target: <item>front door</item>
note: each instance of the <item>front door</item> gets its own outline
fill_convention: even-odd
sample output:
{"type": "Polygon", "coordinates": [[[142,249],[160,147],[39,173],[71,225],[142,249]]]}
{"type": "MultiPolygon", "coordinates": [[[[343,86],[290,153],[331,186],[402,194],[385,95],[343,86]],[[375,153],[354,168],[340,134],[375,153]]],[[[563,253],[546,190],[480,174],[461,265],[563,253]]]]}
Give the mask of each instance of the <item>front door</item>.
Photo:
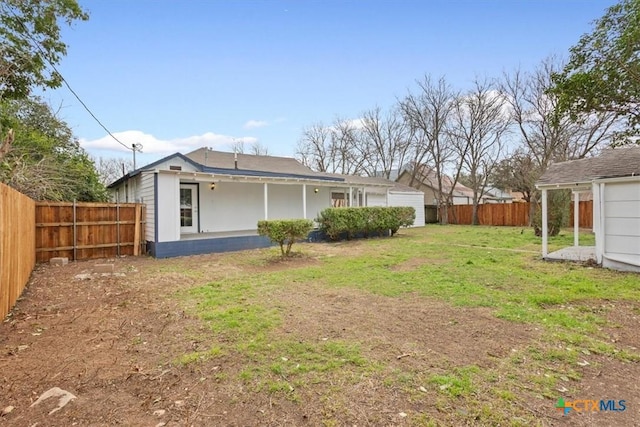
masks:
{"type": "Polygon", "coordinates": [[[192,185],[180,184],[180,229],[181,233],[198,233],[198,214],[197,185],[192,185]]]}

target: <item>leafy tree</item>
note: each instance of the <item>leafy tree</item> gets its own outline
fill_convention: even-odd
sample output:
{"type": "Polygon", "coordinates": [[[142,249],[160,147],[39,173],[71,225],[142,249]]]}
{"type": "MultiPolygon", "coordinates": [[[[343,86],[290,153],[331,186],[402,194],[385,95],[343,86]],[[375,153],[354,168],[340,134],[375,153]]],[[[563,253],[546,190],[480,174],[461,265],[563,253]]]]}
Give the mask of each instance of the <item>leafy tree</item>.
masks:
{"type": "Polygon", "coordinates": [[[618,143],[622,137],[638,136],[640,128],[640,109],[637,104],[640,93],[640,57],[638,53],[640,46],[640,0],[624,0],[609,8],[603,17],[596,21],[592,32],[584,35],[570,51],[570,60],[562,71],[552,76],[555,84],[553,91],[559,98],[560,111],[569,113],[576,119],[580,119],[579,114],[602,112],[614,113],[626,120],[625,130],[618,133],[618,143]]]}
{"type": "Polygon", "coordinates": [[[49,65],[55,66],[66,53],[67,45],[60,40],[61,22],[70,25],[76,20],[85,20],[89,17],[81,8],[76,0],[1,0],[0,8],[0,99],[19,99],[27,97],[34,86],[54,88],[62,84],[62,76],[49,65]]]}
{"type": "Polygon", "coordinates": [[[11,144],[4,144],[2,150],[5,154],[0,160],[0,181],[9,185],[37,200],[77,201],[98,201],[107,199],[105,187],[101,184],[93,162],[74,136],[66,123],[59,119],[49,106],[36,97],[31,99],[7,100],[0,102],[0,129],[11,129],[11,144]]]}
{"type": "Polygon", "coordinates": [[[531,202],[534,194],[536,190],[535,183],[540,176],[539,167],[532,156],[528,154],[523,148],[518,148],[515,152],[508,157],[500,161],[491,175],[490,180],[494,186],[504,191],[515,191],[523,193],[523,199],[527,202],[531,202]]]}

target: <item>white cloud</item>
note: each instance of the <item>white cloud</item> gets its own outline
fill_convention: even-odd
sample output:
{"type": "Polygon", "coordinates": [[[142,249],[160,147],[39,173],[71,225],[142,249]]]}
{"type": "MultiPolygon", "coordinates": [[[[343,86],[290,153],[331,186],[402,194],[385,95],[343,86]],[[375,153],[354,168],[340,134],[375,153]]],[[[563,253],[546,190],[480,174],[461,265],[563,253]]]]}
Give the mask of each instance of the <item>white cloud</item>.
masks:
{"type": "Polygon", "coordinates": [[[243,127],[246,129],[252,129],[264,127],[268,126],[269,124],[267,121],[263,120],[250,120],[245,123],[243,127]]]}
{"type": "MultiPolygon", "coordinates": [[[[257,138],[251,137],[235,137],[208,132],[204,134],[166,140],[159,139],[152,135],[136,130],[130,130],[112,134],[128,148],[134,143],[143,145],[142,152],[150,154],[169,154],[177,152],[185,153],[203,147],[207,147],[223,149],[234,143],[234,141],[242,141],[247,144],[251,144],[257,142],[257,138]]],[[[93,140],[80,139],[80,145],[87,150],[98,151],[117,151],[130,153],[130,150],[120,144],[110,136],[107,135],[101,138],[93,140]]]]}

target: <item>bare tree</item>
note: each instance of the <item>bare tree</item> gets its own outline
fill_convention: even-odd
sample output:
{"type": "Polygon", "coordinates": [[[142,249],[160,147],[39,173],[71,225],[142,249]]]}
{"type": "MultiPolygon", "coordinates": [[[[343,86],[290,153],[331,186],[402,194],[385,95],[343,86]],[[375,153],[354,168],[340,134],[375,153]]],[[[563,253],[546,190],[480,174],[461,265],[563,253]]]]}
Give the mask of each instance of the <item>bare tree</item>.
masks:
{"type": "Polygon", "coordinates": [[[133,170],[133,163],[132,159],[116,158],[108,158],[98,157],[94,162],[99,179],[102,184],[106,186],[117,180],[127,173],[133,170]]]}
{"type": "Polygon", "coordinates": [[[360,126],[361,122],[357,120],[351,120],[337,117],[334,121],[330,129],[330,146],[329,155],[331,167],[329,172],[344,174],[358,175],[362,173],[364,169],[365,159],[361,145],[361,130],[360,126]]]}
{"type": "Polygon", "coordinates": [[[245,144],[244,140],[240,139],[240,140],[233,138],[233,141],[230,147],[232,151],[233,152],[237,154],[244,154],[245,152],[245,144]]]}
{"type": "Polygon", "coordinates": [[[509,126],[509,118],[506,111],[504,98],[489,82],[476,80],[473,89],[457,99],[452,116],[450,133],[454,141],[454,145],[461,160],[462,169],[468,177],[469,183],[473,193],[472,223],[478,225],[478,206],[488,183],[488,179],[495,168],[503,153],[503,138],[509,126]]]}
{"type": "Polygon", "coordinates": [[[269,152],[268,147],[264,145],[257,141],[253,143],[252,143],[250,147],[250,154],[255,155],[268,156],[269,152]]]}
{"type": "Polygon", "coordinates": [[[362,118],[361,141],[361,154],[366,163],[362,169],[370,176],[380,175],[389,180],[392,170],[402,168],[410,154],[411,144],[409,126],[397,108],[384,115],[379,106],[365,112],[362,118]]]}
{"type": "Polygon", "coordinates": [[[303,134],[297,145],[296,153],[296,157],[301,163],[314,170],[321,172],[328,172],[330,167],[329,150],[330,132],[329,128],[320,123],[316,123],[303,130],[303,134]]]}
{"type": "MultiPolygon", "coordinates": [[[[555,58],[551,57],[544,60],[534,71],[529,73],[517,69],[509,74],[505,73],[500,84],[500,89],[509,105],[513,123],[520,138],[520,155],[529,155],[535,166],[529,169],[538,173],[533,182],[541,175],[552,162],[583,158],[595,152],[610,141],[618,125],[616,115],[609,113],[600,113],[574,117],[559,112],[557,96],[551,92],[553,85],[552,76],[562,70],[562,64],[555,58]]],[[[534,217],[535,206],[532,202],[530,219],[534,217]]],[[[531,191],[532,201],[536,201],[535,191],[531,191]]]]}
{"type": "Polygon", "coordinates": [[[455,176],[449,191],[445,192],[446,179],[445,175],[448,164],[455,161],[454,157],[455,151],[450,138],[447,133],[447,127],[455,104],[456,94],[444,78],[434,81],[427,74],[422,80],[417,82],[418,86],[418,93],[409,93],[400,103],[400,109],[412,132],[413,154],[413,171],[410,186],[419,174],[429,176],[428,169],[432,169],[438,194],[437,200],[441,223],[448,224],[448,204],[459,173],[455,176]]]}
{"type": "Polygon", "coordinates": [[[362,155],[361,140],[361,129],[356,125],[357,121],[340,118],[336,118],[331,126],[326,126],[321,123],[315,124],[308,128],[304,129],[302,138],[299,140],[296,153],[297,158],[305,165],[317,171],[330,173],[351,174],[359,174],[363,172],[366,158],[362,155]]]}
{"type": "Polygon", "coordinates": [[[562,69],[562,64],[556,59],[552,57],[545,60],[530,74],[517,70],[510,74],[505,74],[500,87],[511,109],[511,116],[523,143],[541,168],[542,173],[551,162],[583,158],[595,151],[603,144],[609,142],[617,122],[614,114],[594,114],[573,119],[567,115],[558,113],[558,98],[549,91],[553,87],[552,76],[562,69]]]}

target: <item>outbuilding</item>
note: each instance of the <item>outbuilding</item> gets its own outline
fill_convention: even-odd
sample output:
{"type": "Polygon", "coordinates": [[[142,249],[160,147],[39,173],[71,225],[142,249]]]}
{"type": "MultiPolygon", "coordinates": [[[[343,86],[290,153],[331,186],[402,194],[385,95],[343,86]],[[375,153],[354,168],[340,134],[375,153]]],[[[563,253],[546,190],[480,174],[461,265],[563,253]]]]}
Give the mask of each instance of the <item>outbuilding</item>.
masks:
{"type": "Polygon", "coordinates": [[[542,257],[551,260],[563,259],[582,261],[593,259],[604,267],[628,271],[640,271],[640,145],[605,149],[596,157],[551,164],[536,184],[542,193],[542,257]],[[551,253],[548,252],[548,217],[547,192],[560,189],[570,189],[574,195],[574,246],[551,253]],[[592,192],[593,202],[593,231],[595,235],[595,247],[579,246],[578,213],[578,203],[581,193],[592,192]]]}

